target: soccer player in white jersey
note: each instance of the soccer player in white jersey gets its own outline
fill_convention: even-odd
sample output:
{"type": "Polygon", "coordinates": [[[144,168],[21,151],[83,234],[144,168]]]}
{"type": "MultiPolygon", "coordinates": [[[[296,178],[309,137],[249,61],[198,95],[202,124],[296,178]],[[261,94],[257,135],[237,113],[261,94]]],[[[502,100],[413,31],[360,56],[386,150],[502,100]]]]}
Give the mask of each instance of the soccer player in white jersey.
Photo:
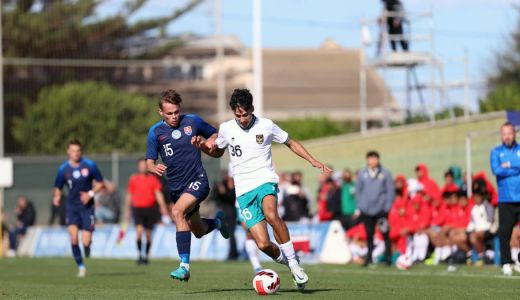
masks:
{"type": "Polygon", "coordinates": [[[320,169],[324,172],[332,171],[322,163],[318,161],[298,142],[289,138],[288,134],[269,119],[257,117],[253,114],[253,97],[248,89],[235,89],[229,104],[236,118],[220,125],[218,136],[214,142],[204,142],[201,138],[195,143],[199,148],[204,148],[209,155],[220,158],[228,147],[229,151],[232,171],[235,182],[236,194],[242,216],[258,248],[277,262],[287,265],[291,271],[294,283],[301,291],[308,281],[308,277],[300,266],[286,225],[277,213],[277,186],[279,179],[273,167],[272,160],[271,146],[272,142],[282,143],[288,146],[293,152],[309,162],[313,166],[320,169]],[[270,241],[267,229],[267,224],[271,225],[278,245],[270,241]]]}

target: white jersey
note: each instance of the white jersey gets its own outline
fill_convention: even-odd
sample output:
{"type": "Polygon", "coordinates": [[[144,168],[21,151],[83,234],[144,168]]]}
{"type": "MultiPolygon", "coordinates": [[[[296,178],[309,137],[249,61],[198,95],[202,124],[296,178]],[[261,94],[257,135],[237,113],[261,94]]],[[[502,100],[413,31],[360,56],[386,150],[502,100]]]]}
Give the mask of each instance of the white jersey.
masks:
{"type": "Polygon", "coordinates": [[[231,170],[235,182],[236,196],[240,196],[266,183],[278,183],[279,179],[273,167],[271,147],[272,142],[285,143],[289,140],[288,133],[279,128],[273,121],[263,118],[253,117],[252,123],[248,128],[244,129],[240,127],[236,120],[231,120],[221,124],[216,142],[217,146],[221,149],[229,147],[230,162],[231,170]]]}

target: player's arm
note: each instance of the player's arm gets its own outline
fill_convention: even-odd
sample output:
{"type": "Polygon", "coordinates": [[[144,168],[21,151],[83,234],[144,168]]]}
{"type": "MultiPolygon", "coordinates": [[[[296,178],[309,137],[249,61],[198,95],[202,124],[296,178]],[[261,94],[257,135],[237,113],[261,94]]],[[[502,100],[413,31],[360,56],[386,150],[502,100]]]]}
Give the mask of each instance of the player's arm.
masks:
{"type": "Polygon", "coordinates": [[[220,149],[216,146],[216,142],[218,135],[217,133],[213,133],[208,139],[204,139],[204,137],[200,136],[196,136],[192,137],[191,142],[195,147],[199,149],[206,154],[213,157],[218,158],[222,156],[225,151],[225,147],[224,149],[220,149]]]}
{"type": "Polygon", "coordinates": [[[131,209],[131,197],[132,197],[130,192],[127,192],[125,197],[124,212],[124,222],[127,223],[130,221],[131,209]]]}
{"type": "Polygon", "coordinates": [[[65,183],[65,177],[64,177],[62,168],[60,167],[58,170],[55,180],[54,186],[53,190],[52,203],[55,206],[60,206],[60,204],[62,196],[62,190],[63,186],[65,183]]]}
{"type": "Polygon", "coordinates": [[[295,140],[289,139],[285,144],[287,145],[289,149],[296,154],[306,160],[314,167],[318,168],[322,170],[322,172],[331,172],[332,170],[321,162],[315,159],[307,150],[301,143],[295,140]]]}
{"type": "Polygon", "coordinates": [[[167,168],[164,164],[156,164],[159,154],[159,143],[152,127],[149,131],[147,140],[146,163],[147,168],[148,172],[155,174],[161,177],[167,168]]]}

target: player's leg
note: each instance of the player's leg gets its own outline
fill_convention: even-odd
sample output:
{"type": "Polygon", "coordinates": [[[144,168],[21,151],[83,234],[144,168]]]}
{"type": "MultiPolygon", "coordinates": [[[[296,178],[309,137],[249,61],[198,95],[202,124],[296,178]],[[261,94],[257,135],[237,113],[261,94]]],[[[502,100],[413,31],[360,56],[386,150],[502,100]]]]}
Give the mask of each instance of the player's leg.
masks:
{"type": "Polygon", "coordinates": [[[81,223],[79,227],[82,231],[82,239],[85,257],[88,258],[90,257],[90,249],[92,237],[92,233],[95,227],[95,214],[94,207],[89,208],[82,208],[80,212],[81,223]]]}
{"type": "Polygon", "coordinates": [[[277,245],[270,241],[270,240],[267,228],[267,224],[265,220],[263,220],[250,227],[249,230],[251,236],[254,240],[256,242],[256,246],[263,252],[270,257],[275,261],[282,264],[285,264],[285,260],[281,250],[277,245]]]}
{"type": "Polygon", "coordinates": [[[186,215],[192,211],[197,205],[197,199],[191,194],[183,193],[172,208],[172,213],[176,226],[176,236],[177,248],[180,259],[180,265],[178,269],[170,273],[170,277],[183,281],[188,281],[190,276],[189,270],[191,239],[190,225],[186,219],[186,215]]]}
{"type": "MultiPolygon", "coordinates": [[[[258,248],[255,241],[252,237],[246,226],[245,222],[241,221],[241,225],[244,230],[245,230],[246,234],[245,249],[253,269],[256,273],[260,271],[262,268],[259,258],[258,253],[258,248]]],[[[239,212],[238,215],[240,215],[239,212]]]]}
{"type": "Polygon", "coordinates": [[[79,238],[78,240],[79,229],[77,225],[75,224],[71,224],[69,225],[68,226],[68,230],[71,242],[71,246],[73,257],[78,267],[78,277],[84,277],[86,273],[86,269],[82,258],[81,250],[79,246],[79,238]]]}
{"type": "Polygon", "coordinates": [[[145,255],[143,260],[144,264],[148,264],[149,262],[149,253],[151,248],[152,240],[152,228],[150,228],[154,226],[148,226],[144,229],[145,231],[146,244],[145,247],[145,255]]]}
{"type": "Polygon", "coordinates": [[[144,228],[142,224],[136,224],[136,242],[138,254],[138,259],[137,264],[141,264],[143,263],[142,248],[142,236],[143,234],[144,228]]]}
{"type": "Polygon", "coordinates": [[[276,195],[270,194],[263,197],[262,206],[263,212],[267,221],[272,227],[276,237],[278,237],[279,246],[282,253],[286,259],[290,270],[292,274],[294,283],[299,289],[303,289],[308,281],[308,276],[300,266],[295,252],[293,243],[290,239],[289,231],[284,221],[280,217],[278,213],[276,195]]]}

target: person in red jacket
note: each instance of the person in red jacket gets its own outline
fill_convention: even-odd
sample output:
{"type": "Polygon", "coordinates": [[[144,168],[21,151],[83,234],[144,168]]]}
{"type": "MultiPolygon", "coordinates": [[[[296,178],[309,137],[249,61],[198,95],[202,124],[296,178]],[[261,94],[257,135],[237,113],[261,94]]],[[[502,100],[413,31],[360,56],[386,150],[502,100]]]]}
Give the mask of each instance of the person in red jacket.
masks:
{"type": "Polygon", "coordinates": [[[442,230],[445,224],[447,216],[447,212],[446,203],[451,196],[452,193],[446,191],[443,195],[442,199],[433,199],[430,205],[431,211],[430,226],[427,231],[429,239],[435,248],[434,253],[434,264],[438,264],[439,262],[444,260],[448,257],[451,252],[449,245],[449,241],[447,237],[442,230]]]}
{"type": "Polygon", "coordinates": [[[466,230],[471,218],[471,210],[473,206],[472,202],[467,198],[465,190],[458,193],[458,203],[452,207],[448,224],[451,228],[449,235],[451,244],[456,246],[459,249],[465,252],[469,252],[471,250],[468,241],[466,230]]]}
{"type": "Polygon", "coordinates": [[[472,177],[473,182],[475,182],[479,179],[481,179],[485,182],[488,195],[489,198],[487,199],[495,208],[498,204],[498,193],[496,189],[489,179],[488,179],[486,174],[484,170],[473,175],[473,179],[472,177]]]}
{"type": "Polygon", "coordinates": [[[445,183],[441,191],[441,195],[442,194],[446,192],[458,192],[459,190],[459,186],[455,183],[454,179],[454,175],[452,171],[450,170],[449,170],[444,173],[444,175],[445,183]]]}
{"type": "Polygon", "coordinates": [[[415,170],[418,181],[423,185],[424,196],[428,202],[432,201],[429,199],[440,199],[441,195],[440,190],[436,182],[429,176],[429,172],[427,166],[421,163],[416,166],[415,170]]]}
{"type": "Polygon", "coordinates": [[[409,210],[407,217],[408,227],[413,235],[412,234],[411,253],[412,262],[417,262],[424,261],[427,254],[429,243],[429,238],[427,232],[430,225],[431,215],[431,211],[429,206],[423,199],[422,191],[420,190],[413,196],[411,196],[409,210]]]}
{"type": "Polygon", "coordinates": [[[328,208],[328,199],[329,193],[331,189],[335,183],[332,179],[332,172],[328,173],[321,173],[319,176],[319,184],[320,184],[317,197],[318,211],[318,217],[320,222],[332,220],[334,216],[332,212],[328,208]]]}
{"type": "Polygon", "coordinates": [[[388,218],[390,230],[389,235],[393,245],[401,254],[405,254],[407,247],[407,242],[410,234],[410,230],[408,227],[408,219],[406,214],[408,205],[408,201],[407,197],[398,197],[393,204],[392,208],[389,213],[388,218]]]}

